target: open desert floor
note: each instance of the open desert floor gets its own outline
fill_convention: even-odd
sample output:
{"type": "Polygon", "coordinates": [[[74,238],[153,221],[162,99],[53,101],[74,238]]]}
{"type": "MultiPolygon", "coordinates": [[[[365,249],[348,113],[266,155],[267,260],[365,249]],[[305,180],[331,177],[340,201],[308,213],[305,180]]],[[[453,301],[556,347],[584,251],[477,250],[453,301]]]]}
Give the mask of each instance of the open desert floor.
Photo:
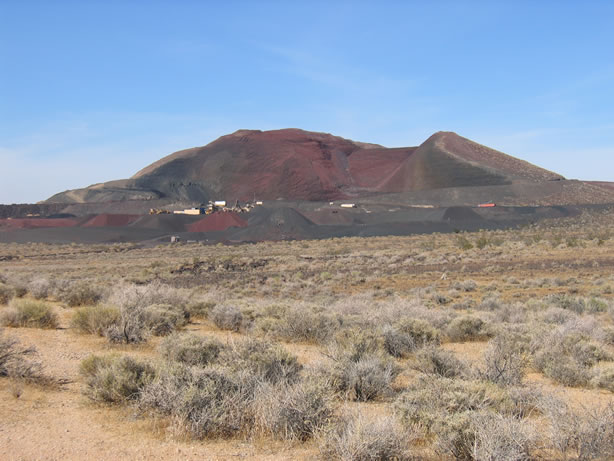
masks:
{"type": "Polygon", "coordinates": [[[614,455],[614,214],[605,209],[562,219],[549,219],[517,229],[394,237],[342,238],[233,245],[165,244],[151,248],[135,244],[0,244],[0,460],[101,460],[208,459],[298,460],[319,459],[359,460],[384,459],[612,459],[614,455]]]}

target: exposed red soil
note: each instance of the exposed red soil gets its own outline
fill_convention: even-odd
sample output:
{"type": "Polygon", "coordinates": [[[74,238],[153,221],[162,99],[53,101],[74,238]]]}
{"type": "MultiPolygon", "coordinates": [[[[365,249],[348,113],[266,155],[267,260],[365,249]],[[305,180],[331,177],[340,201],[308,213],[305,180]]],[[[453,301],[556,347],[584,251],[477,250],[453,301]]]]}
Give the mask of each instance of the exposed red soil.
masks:
{"type": "Polygon", "coordinates": [[[414,147],[407,148],[382,148],[362,149],[352,153],[349,157],[349,170],[357,187],[371,189],[377,189],[383,179],[388,177],[418,148],[414,147]]]}
{"type": "Polygon", "coordinates": [[[265,132],[243,130],[224,136],[204,147],[177,152],[157,162],[138,173],[133,178],[139,187],[148,186],[162,178],[176,178],[182,189],[194,188],[196,183],[210,190],[210,194],[220,198],[247,200],[256,197],[262,199],[290,198],[308,200],[328,199],[332,197],[344,197],[343,188],[352,186],[353,181],[347,169],[347,156],[361,147],[349,140],[322,133],[313,133],[292,129],[265,132]]]}
{"type": "Polygon", "coordinates": [[[141,217],[141,215],[113,214],[102,214],[95,216],[83,224],[81,227],[113,227],[126,226],[132,223],[141,217]]]}
{"type": "Polygon", "coordinates": [[[100,184],[84,189],[58,194],[49,200],[53,202],[104,202],[148,196],[191,203],[205,203],[209,200],[274,200],[282,198],[289,200],[324,201],[355,198],[384,193],[398,193],[472,186],[496,186],[516,184],[540,184],[563,179],[561,176],[449,132],[437,132],[418,147],[387,148],[377,145],[360,143],[329,134],[304,131],[299,129],[283,129],[269,131],[243,130],[221,137],[207,145],[176,152],[148,166],[129,179],[100,184]]]}
{"type": "Polygon", "coordinates": [[[217,212],[207,216],[201,220],[188,226],[188,232],[202,232],[223,231],[231,227],[246,227],[248,223],[236,213],[232,212],[217,212]]]}

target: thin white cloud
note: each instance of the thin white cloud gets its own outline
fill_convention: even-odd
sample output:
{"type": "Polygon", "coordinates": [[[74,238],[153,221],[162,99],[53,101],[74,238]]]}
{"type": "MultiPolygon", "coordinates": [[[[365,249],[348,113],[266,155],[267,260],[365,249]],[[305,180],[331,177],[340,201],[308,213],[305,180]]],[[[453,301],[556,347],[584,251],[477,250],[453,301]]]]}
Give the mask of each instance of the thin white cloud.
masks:
{"type": "Polygon", "coordinates": [[[265,45],[259,44],[259,48],[274,57],[280,70],[293,75],[343,92],[366,97],[370,95],[404,93],[417,89],[418,79],[395,78],[388,75],[380,74],[366,67],[359,67],[355,65],[349,65],[340,57],[325,57],[296,48],[265,45]]]}

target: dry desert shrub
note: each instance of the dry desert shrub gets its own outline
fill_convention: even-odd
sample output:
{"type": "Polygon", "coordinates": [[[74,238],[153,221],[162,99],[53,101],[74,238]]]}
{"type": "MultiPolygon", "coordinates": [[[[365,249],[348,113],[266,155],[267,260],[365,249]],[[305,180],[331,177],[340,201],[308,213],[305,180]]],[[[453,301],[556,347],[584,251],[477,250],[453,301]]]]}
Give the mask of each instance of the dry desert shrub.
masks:
{"type": "Polygon", "coordinates": [[[300,381],[300,367],[296,359],[279,346],[251,339],[236,342],[227,347],[222,347],[219,343],[189,335],[172,335],[162,343],[161,350],[167,361],[160,369],[158,375],[144,390],[140,403],[140,407],[173,417],[177,430],[196,438],[229,437],[242,433],[246,435],[256,430],[269,433],[280,438],[306,439],[328,418],[331,411],[329,395],[320,383],[300,381]]]}
{"type": "Polygon", "coordinates": [[[372,461],[407,460],[412,458],[409,449],[410,443],[415,439],[415,434],[401,426],[394,417],[369,418],[357,413],[346,413],[319,434],[320,450],[323,459],[327,459],[343,461],[372,461]]]}
{"type": "Polygon", "coordinates": [[[341,325],[340,317],[322,312],[317,312],[309,306],[302,305],[285,309],[279,318],[271,317],[260,317],[256,323],[256,329],[268,334],[277,339],[289,341],[301,341],[322,344],[330,340],[341,325]]]}
{"type": "Polygon", "coordinates": [[[610,301],[597,297],[590,297],[586,303],[587,307],[587,312],[592,313],[598,313],[607,312],[610,307],[610,301]]]}
{"type": "Polygon", "coordinates": [[[463,250],[469,250],[473,248],[473,243],[470,242],[465,236],[461,235],[460,234],[457,238],[456,243],[459,248],[463,250]]]}
{"type": "Polygon", "coordinates": [[[442,306],[450,303],[451,302],[451,298],[441,293],[436,292],[431,295],[432,302],[433,301],[436,305],[440,305],[442,306]]]}
{"type": "Polygon", "coordinates": [[[76,281],[65,284],[58,291],[58,298],[69,306],[73,307],[91,305],[96,305],[104,298],[104,292],[100,287],[94,286],[91,282],[81,281],[76,281]]]}
{"type": "Polygon", "coordinates": [[[149,364],[127,356],[108,355],[104,356],[92,355],[81,362],[80,371],[85,378],[87,387],[86,394],[93,400],[109,403],[124,403],[138,400],[147,384],[151,382],[156,375],[155,369],[149,364]]]}
{"type": "Polygon", "coordinates": [[[611,392],[614,392],[614,366],[610,365],[609,366],[600,368],[595,374],[592,380],[592,384],[596,387],[608,390],[611,392]]]}
{"type": "Polygon", "coordinates": [[[157,304],[167,304],[173,306],[176,310],[187,311],[187,306],[189,301],[188,296],[184,291],[168,286],[156,281],[146,285],[121,284],[112,290],[108,298],[109,304],[117,306],[121,308],[142,308],[157,304]]]}
{"type": "Polygon", "coordinates": [[[461,282],[462,281],[456,282],[453,286],[454,288],[460,291],[467,292],[471,292],[475,291],[477,287],[477,283],[475,281],[471,280],[466,280],[461,282]]]}
{"type": "Polygon", "coordinates": [[[560,325],[564,324],[576,318],[578,316],[574,312],[558,307],[552,306],[549,307],[539,315],[540,320],[547,323],[551,324],[560,325]]]}
{"type": "Polygon", "coordinates": [[[468,315],[458,317],[451,321],[447,328],[446,333],[447,337],[452,342],[478,341],[483,339],[488,336],[485,330],[485,326],[484,321],[477,317],[468,315]]]}
{"type": "Polygon", "coordinates": [[[139,343],[147,341],[149,335],[160,336],[165,336],[182,327],[187,323],[186,313],[183,309],[167,304],[154,304],[143,307],[132,305],[125,305],[120,308],[119,320],[108,327],[104,333],[110,342],[119,343],[139,343]]]}
{"type": "Polygon", "coordinates": [[[573,335],[582,336],[588,339],[596,340],[600,340],[602,336],[601,334],[603,330],[602,326],[604,321],[591,314],[585,314],[583,315],[579,315],[571,319],[555,329],[554,331],[562,335],[573,335]]]}
{"type": "Polygon", "coordinates": [[[499,408],[499,412],[517,418],[528,418],[541,414],[540,402],[543,400],[544,394],[541,388],[529,385],[520,385],[520,386],[505,387],[505,393],[506,399],[503,405],[499,408]]]}
{"type": "Polygon", "coordinates": [[[216,305],[211,311],[207,317],[220,329],[238,332],[240,329],[243,322],[243,314],[239,308],[231,305],[216,305]]]}
{"type": "Polygon", "coordinates": [[[254,397],[253,411],[255,418],[255,425],[263,432],[277,438],[304,441],[313,437],[315,433],[329,423],[333,416],[334,408],[334,400],[328,385],[320,380],[306,378],[288,386],[287,384],[273,385],[264,383],[259,386],[254,397]]]}
{"type": "Polygon", "coordinates": [[[165,338],[160,345],[159,350],[162,357],[171,362],[177,362],[192,366],[205,366],[215,362],[220,354],[224,346],[217,340],[191,334],[183,334],[173,333],[165,338]]]}
{"type": "Polygon", "coordinates": [[[4,336],[3,332],[0,329],[0,377],[5,377],[16,378],[36,382],[43,378],[42,371],[42,366],[40,362],[32,359],[36,354],[36,349],[33,347],[22,346],[17,339],[4,336]]]}
{"type": "Polygon", "coordinates": [[[548,352],[544,351],[536,356],[534,363],[538,369],[548,377],[559,383],[567,386],[578,387],[587,386],[591,379],[592,375],[589,368],[583,365],[572,357],[567,355],[560,356],[554,352],[548,352]]]}
{"type": "Polygon", "coordinates": [[[354,343],[335,343],[330,346],[327,354],[330,360],[321,366],[320,372],[328,379],[334,390],[343,394],[346,398],[359,401],[371,401],[390,392],[392,383],[400,371],[397,365],[390,358],[383,355],[376,348],[377,346],[370,343],[368,338],[357,337],[354,343]]]}
{"type": "Polygon", "coordinates": [[[582,314],[586,309],[586,302],[583,298],[577,297],[573,297],[568,295],[562,294],[554,294],[546,297],[546,302],[553,306],[557,307],[574,312],[578,314],[582,314]]]}
{"type": "Polygon", "coordinates": [[[275,384],[281,382],[293,382],[297,380],[302,367],[295,356],[289,353],[280,345],[257,339],[248,338],[234,341],[221,351],[218,361],[228,366],[233,372],[249,372],[260,380],[275,384]]]}
{"type": "Polygon", "coordinates": [[[525,374],[525,369],[528,361],[529,347],[528,340],[518,335],[506,333],[508,334],[501,334],[490,340],[487,348],[484,354],[484,368],[481,374],[485,380],[504,386],[520,385],[525,374]]]}
{"type": "Polygon", "coordinates": [[[357,361],[364,355],[369,353],[374,354],[382,351],[381,342],[381,338],[376,331],[370,328],[355,326],[351,326],[337,331],[333,340],[327,346],[327,356],[334,357],[346,356],[350,361],[357,361]]]}
{"type": "Polygon", "coordinates": [[[352,317],[362,317],[367,314],[375,315],[388,309],[381,307],[374,298],[376,292],[368,291],[364,292],[344,297],[335,301],[327,310],[333,313],[341,315],[347,318],[352,317]]]}
{"type": "Polygon", "coordinates": [[[602,327],[600,332],[598,336],[599,340],[605,344],[610,345],[610,346],[614,345],[614,327],[612,326],[604,326],[606,327],[602,327]]]}
{"type": "Polygon", "coordinates": [[[115,343],[120,343],[133,344],[146,342],[151,333],[148,327],[148,318],[146,308],[137,306],[124,306],[120,308],[120,317],[118,322],[110,326],[104,333],[110,342],[115,343]]]}
{"type": "Polygon", "coordinates": [[[54,287],[52,282],[48,279],[44,277],[39,277],[34,279],[27,283],[27,289],[31,296],[38,300],[45,299],[50,295],[54,287]]]}
{"type": "Polygon", "coordinates": [[[0,315],[0,321],[3,325],[13,327],[50,328],[57,328],[58,324],[58,317],[51,305],[43,301],[27,299],[13,299],[10,303],[8,307],[3,310],[0,315]]]}
{"type": "Polygon", "coordinates": [[[497,313],[498,318],[502,322],[514,324],[523,324],[527,322],[528,316],[527,310],[526,306],[520,303],[515,303],[513,304],[504,304],[501,308],[497,313]]]}
{"type": "Polygon", "coordinates": [[[399,372],[397,366],[392,362],[378,355],[365,355],[355,362],[339,363],[336,369],[335,383],[338,390],[345,393],[349,397],[358,401],[368,401],[373,400],[389,392],[391,384],[399,372]]]}
{"type": "Polygon", "coordinates": [[[460,360],[451,352],[442,349],[434,345],[430,345],[421,349],[416,352],[413,368],[425,374],[430,374],[437,375],[442,377],[451,378],[470,377],[473,373],[470,365],[460,360]]]}
{"type": "Polygon", "coordinates": [[[473,460],[473,451],[476,444],[475,432],[472,426],[472,420],[475,416],[477,412],[473,410],[467,410],[462,412],[450,414],[445,420],[434,426],[431,430],[435,435],[435,441],[433,447],[436,453],[443,457],[451,457],[458,460],[473,460]]]}
{"type": "Polygon", "coordinates": [[[193,300],[187,304],[186,309],[190,316],[191,317],[207,318],[212,309],[216,306],[216,302],[208,300],[193,300]]]}
{"type": "Polygon", "coordinates": [[[24,285],[20,282],[16,282],[18,283],[13,283],[14,297],[18,298],[22,298],[27,295],[28,291],[25,285],[24,285]]]}
{"type": "Polygon", "coordinates": [[[394,407],[401,420],[407,427],[420,426],[435,437],[434,448],[443,456],[451,456],[456,459],[497,460],[502,459],[519,460],[530,459],[529,452],[536,438],[536,433],[531,423],[523,418],[532,414],[537,406],[537,400],[542,395],[532,389],[518,388],[503,389],[493,384],[474,380],[451,379],[433,375],[419,377],[395,402],[394,407]]]}
{"type": "Polygon", "coordinates": [[[567,403],[553,397],[544,397],[541,403],[541,409],[548,419],[550,423],[548,438],[553,448],[557,450],[561,459],[596,460],[605,460],[614,458],[614,408],[611,404],[603,409],[590,410],[585,408],[577,410],[572,409],[567,403]]]}
{"type": "Polygon", "coordinates": [[[429,344],[439,344],[440,340],[440,336],[439,331],[432,327],[430,323],[420,319],[411,318],[407,318],[398,322],[391,326],[385,327],[382,333],[384,350],[394,357],[405,357],[419,348],[429,344]]]}
{"type": "Polygon", "coordinates": [[[382,345],[385,351],[392,356],[398,358],[407,356],[417,349],[417,346],[412,337],[400,331],[392,325],[385,325],[381,330],[382,345]]]}
{"type": "Polygon", "coordinates": [[[15,295],[14,289],[8,285],[4,284],[5,283],[0,282],[0,305],[4,305],[9,303],[10,301],[15,295]]]}
{"type": "Polygon", "coordinates": [[[101,336],[105,336],[108,330],[119,323],[121,318],[120,310],[114,306],[105,306],[99,305],[97,306],[89,306],[78,308],[73,314],[71,321],[71,327],[82,333],[91,334],[95,334],[101,336]]]}
{"type": "Polygon", "coordinates": [[[487,294],[482,300],[476,307],[477,309],[487,311],[499,311],[505,307],[505,304],[502,302],[497,294],[487,294]]]}
{"type": "Polygon", "coordinates": [[[170,364],[160,370],[158,376],[144,388],[139,404],[141,408],[157,412],[172,417],[176,432],[185,432],[191,437],[199,439],[218,437],[231,437],[252,426],[253,418],[250,406],[257,381],[247,372],[234,373],[228,369],[218,366],[211,366],[204,368],[170,364]]]}
{"type": "Polygon", "coordinates": [[[579,334],[566,334],[559,332],[554,332],[538,342],[538,349],[533,360],[533,365],[546,376],[561,384],[568,386],[587,386],[593,376],[592,367],[597,363],[611,358],[609,354],[598,344],[579,334]]]}
{"type": "Polygon", "coordinates": [[[475,302],[471,299],[464,299],[451,305],[451,309],[456,310],[465,310],[474,309],[475,307],[475,302]]]}
{"type": "Polygon", "coordinates": [[[481,461],[528,461],[534,459],[531,452],[537,447],[538,433],[535,426],[532,422],[505,415],[488,412],[476,412],[470,416],[470,425],[473,432],[473,447],[470,459],[481,461]]]}
{"type": "Polygon", "coordinates": [[[108,299],[110,304],[120,308],[120,319],[118,323],[110,327],[105,334],[111,342],[132,343],[144,342],[152,334],[162,336],[169,334],[176,329],[185,325],[189,320],[189,313],[187,309],[187,296],[180,290],[155,282],[147,285],[141,286],[126,284],[121,284],[112,291],[108,299]]]}
{"type": "Polygon", "coordinates": [[[165,336],[186,325],[189,319],[186,315],[186,311],[169,304],[154,304],[144,308],[145,316],[146,326],[154,336],[165,336]]]}
{"type": "Polygon", "coordinates": [[[503,409],[508,405],[509,401],[504,390],[493,384],[474,380],[467,380],[448,378],[435,375],[421,375],[395,401],[394,406],[402,421],[408,425],[418,424],[429,430],[437,431],[440,426],[445,426],[452,415],[470,411],[476,411],[488,409],[503,409]]]}

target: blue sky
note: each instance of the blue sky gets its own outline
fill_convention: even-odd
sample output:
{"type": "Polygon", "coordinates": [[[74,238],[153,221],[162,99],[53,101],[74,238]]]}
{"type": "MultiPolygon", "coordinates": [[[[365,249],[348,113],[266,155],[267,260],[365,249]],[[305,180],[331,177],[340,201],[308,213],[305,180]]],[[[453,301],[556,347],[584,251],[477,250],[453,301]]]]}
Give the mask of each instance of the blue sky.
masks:
{"type": "Polygon", "coordinates": [[[409,2],[167,1],[54,1],[0,0],[0,203],[34,202],[63,190],[126,177],[170,152],[204,144],[240,128],[265,129],[297,127],[390,146],[418,145],[437,130],[450,131],[573,178],[614,181],[614,1],[409,2]]]}

